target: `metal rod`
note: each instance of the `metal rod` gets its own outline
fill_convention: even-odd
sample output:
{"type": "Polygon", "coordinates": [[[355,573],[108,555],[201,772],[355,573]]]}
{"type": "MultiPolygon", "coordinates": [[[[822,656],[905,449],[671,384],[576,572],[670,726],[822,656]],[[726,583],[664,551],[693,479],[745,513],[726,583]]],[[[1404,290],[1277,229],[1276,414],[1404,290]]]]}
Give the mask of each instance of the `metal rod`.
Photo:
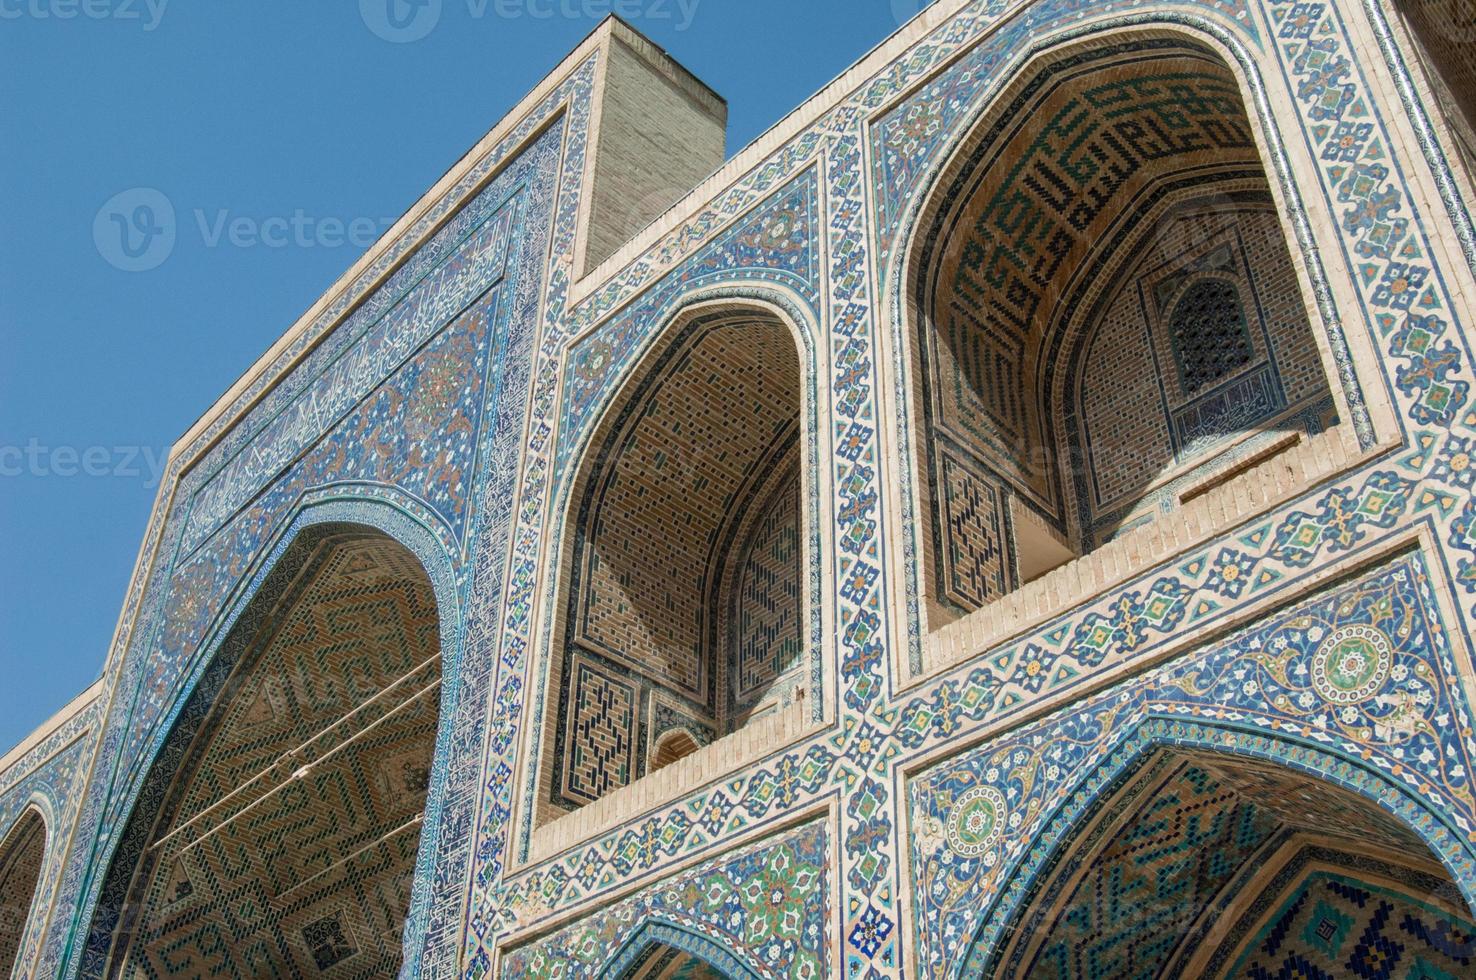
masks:
{"type": "MultiPolygon", "coordinates": [[[[263,803],[287,787],[304,778],[316,768],[322,765],[429,693],[438,689],[441,684],[441,678],[434,681],[316,760],[310,762],[296,770],[289,779],[274,787],[185,846],[179,852],[181,856],[187,853],[263,803]]],[[[151,847],[160,848],[186,828],[182,826],[157,842],[151,847]]]]}
{"type": "Polygon", "coordinates": [[[362,847],[323,870],[298,883],[288,890],[273,897],[270,901],[275,904],[317,880],[327,875],[368,851],[400,835],[406,830],[420,825],[423,821],[423,813],[417,813],[411,820],[392,830],[380,838],[362,847]]]}
{"type": "Polygon", "coordinates": [[[151,846],[156,849],[181,832],[198,823],[242,794],[250,787],[269,776],[285,764],[300,760],[308,746],[341,725],[373,706],[415,675],[441,657],[438,652],[392,682],[368,700],[332,723],[301,744],[278,757],[261,771],[169,833],[151,846]]]}

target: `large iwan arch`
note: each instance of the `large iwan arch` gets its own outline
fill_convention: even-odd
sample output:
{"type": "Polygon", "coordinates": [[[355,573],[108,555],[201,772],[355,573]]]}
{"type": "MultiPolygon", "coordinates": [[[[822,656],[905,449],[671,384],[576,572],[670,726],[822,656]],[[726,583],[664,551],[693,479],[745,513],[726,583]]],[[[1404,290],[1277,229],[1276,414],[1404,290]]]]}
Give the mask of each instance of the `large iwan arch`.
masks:
{"type": "Polygon", "coordinates": [[[1418,835],[1396,817],[1359,795],[1278,763],[1212,749],[1161,745],[1142,754],[1065,833],[1040,877],[987,943],[975,943],[957,977],[1030,978],[1105,976],[1239,978],[1244,977],[1463,976],[1476,966],[1476,921],[1458,885],[1418,835]]]}
{"type": "Polygon", "coordinates": [[[1147,29],[1103,35],[1040,54],[973,127],[922,208],[902,286],[913,378],[921,593],[930,630],[951,623],[1129,531],[1171,514],[1249,469],[1347,420],[1318,336],[1318,308],[1303,288],[1260,141],[1234,70],[1217,51],[1191,34],[1147,29]]]}
{"type": "Polygon", "coordinates": [[[88,976],[292,975],[393,976],[399,970],[437,739],[442,686],[441,623],[433,584],[415,555],[380,531],[359,525],[327,524],[302,530],[268,576],[198,685],[153,769],[111,869],[92,929],[88,976]]]}

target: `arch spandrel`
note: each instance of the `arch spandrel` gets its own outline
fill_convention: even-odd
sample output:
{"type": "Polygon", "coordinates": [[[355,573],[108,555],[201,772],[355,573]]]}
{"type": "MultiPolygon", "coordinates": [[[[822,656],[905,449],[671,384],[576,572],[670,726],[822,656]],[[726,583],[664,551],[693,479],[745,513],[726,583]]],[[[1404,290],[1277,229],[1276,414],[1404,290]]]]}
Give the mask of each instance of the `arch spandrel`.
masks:
{"type": "Polygon", "coordinates": [[[587,911],[586,915],[532,941],[500,951],[497,973],[502,977],[532,980],[560,971],[569,978],[605,980],[646,964],[648,955],[674,950],[694,965],[713,969],[734,980],[829,976],[831,954],[825,936],[834,912],[833,895],[836,871],[830,853],[835,844],[826,819],[816,819],[721,852],[703,864],[669,876],[660,888],[643,890],[587,911]]]}
{"type": "Polygon", "coordinates": [[[1476,894],[1476,850],[1470,842],[1476,806],[1469,779],[1471,713],[1466,693],[1453,677],[1449,640],[1423,555],[1410,552],[1280,613],[1048,721],[939,765],[915,779],[909,790],[916,912],[922,965],[930,976],[975,975],[951,972],[966,958],[974,971],[999,953],[1031,890],[1072,852],[1067,845],[1120,779],[1160,749],[1221,753],[1286,766],[1280,789],[1265,791],[1274,768],[1240,769],[1237,779],[1259,797],[1282,796],[1297,780],[1327,781],[1339,789],[1324,799],[1360,801],[1365,837],[1383,836],[1397,853],[1416,839],[1468,903],[1476,894]],[[974,938],[968,949],[947,937],[960,931],[974,938]]]}

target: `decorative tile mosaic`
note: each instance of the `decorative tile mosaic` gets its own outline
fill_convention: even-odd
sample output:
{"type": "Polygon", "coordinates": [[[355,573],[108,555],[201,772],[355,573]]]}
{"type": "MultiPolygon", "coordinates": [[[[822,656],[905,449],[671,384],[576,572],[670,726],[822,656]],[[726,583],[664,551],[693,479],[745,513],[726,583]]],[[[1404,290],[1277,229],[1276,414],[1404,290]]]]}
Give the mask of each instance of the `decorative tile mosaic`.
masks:
{"type": "MultiPolygon", "coordinates": [[[[198,646],[219,599],[232,594],[228,584],[259,562],[260,550],[316,492],[317,481],[337,480],[337,496],[392,501],[441,541],[437,548],[455,562],[473,542],[488,548],[507,509],[506,494],[472,493],[472,487],[508,478],[510,443],[520,438],[547,255],[537,244],[555,219],[549,207],[561,166],[574,152],[559,125],[539,138],[388,281],[439,291],[437,301],[419,305],[416,327],[432,335],[396,377],[407,386],[383,383],[276,483],[226,535],[216,534],[208,550],[191,557],[197,582],[181,569],[170,592],[189,608],[160,607],[161,579],[156,575],[148,605],[167,626],[160,636],[179,652],[123,659],[113,686],[116,691],[140,690],[138,701],[115,695],[110,722],[99,747],[99,759],[126,759],[126,772],[95,779],[81,822],[106,842],[110,827],[128,813],[141,783],[145,744],[159,745],[180,704],[178,692],[192,689],[205,664],[198,646]],[[485,292],[478,306],[456,311],[445,289],[485,292]],[[495,227],[508,244],[482,252],[484,238],[495,227]],[[438,511],[437,496],[457,509],[459,529],[438,511]],[[453,324],[433,322],[435,309],[454,316],[453,324]],[[413,497],[392,490],[395,481],[416,489],[413,497]],[[482,260],[501,250],[493,268],[482,260]],[[490,273],[502,281],[479,286],[490,273]],[[505,225],[504,204],[515,217],[505,225]],[[159,717],[173,698],[172,713],[159,717]]],[[[464,766],[452,770],[451,753],[475,752],[491,664],[471,659],[463,687],[463,642],[458,619],[450,627],[443,708],[456,722],[441,731],[425,825],[444,846],[424,849],[416,889],[457,890],[470,845],[462,828],[475,801],[476,775],[464,766]]],[[[424,947],[411,940],[410,968],[419,968],[424,949],[434,958],[454,960],[458,926],[445,918],[451,903],[432,903],[424,896],[406,935],[427,936],[424,947]]],[[[75,852],[60,901],[90,922],[98,882],[113,850],[109,843],[98,858],[75,852]]],[[[332,333],[298,368],[308,376],[346,356],[363,365],[372,354],[356,349],[346,354],[353,331],[332,333]]],[[[81,948],[68,934],[75,926],[59,922],[46,951],[42,975],[53,974],[63,954],[75,963],[81,948]]],[[[587,90],[593,67],[587,63],[540,110],[545,121],[574,93],[587,90]]],[[[382,291],[355,313],[372,325],[402,302],[395,291],[382,291]]],[[[279,402],[303,380],[295,374],[271,396],[279,402]]],[[[460,578],[440,604],[473,586],[469,573],[460,578]]],[[[386,526],[387,519],[371,508],[366,523],[386,526]]],[[[581,101],[570,117],[576,122],[588,109],[581,101]]],[[[265,402],[255,410],[271,416],[278,411],[265,402]]],[[[374,331],[362,333],[373,350],[374,331]]],[[[535,118],[523,133],[540,128],[535,118]]]]}
{"type": "MultiPolygon", "coordinates": [[[[484,977],[496,961],[530,964],[576,935],[627,936],[639,909],[661,906],[701,920],[702,894],[670,897],[705,874],[728,888],[783,840],[795,810],[834,797],[840,826],[821,848],[825,903],[778,955],[857,978],[929,974],[990,952],[1054,846],[1132,761],[1167,741],[1225,749],[1225,725],[1238,726],[1234,747],[1377,799],[1437,854],[1469,899],[1476,891],[1466,698],[1468,623],[1476,611],[1476,507],[1469,498],[1471,340],[1459,303],[1476,251],[1462,198],[1419,100],[1391,104],[1387,67],[1402,98],[1412,89],[1379,7],[1280,0],[981,0],[950,6],[935,28],[832,104],[603,283],[571,302],[596,60],[586,61],[267,368],[182,454],[167,477],[176,504],[156,510],[108,665],[106,721],[62,769],[87,781],[86,797],[57,794],[75,838],[55,868],[57,910],[29,976],[78,976],[107,873],[166,742],[219,646],[311,507],[331,507],[419,544],[442,610],[447,683],[407,942],[406,975],[484,977]],[[923,678],[917,539],[889,515],[912,513],[911,457],[911,386],[899,303],[902,260],[947,160],[1032,53],[1111,29],[1186,33],[1235,61],[1278,205],[1292,224],[1350,424],[1367,450],[1386,393],[1403,446],[936,676],[923,678]],[[834,690],[831,727],[531,866],[523,866],[537,775],[519,751],[541,745],[557,558],[579,461],[616,392],[677,311],[701,298],[767,303],[793,321],[801,337],[803,485],[819,488],[800,504],[829,548],[800,570],[821,611],[806,638],[812,691],[834,690]],[[1294,603],[1312,577],[1418,527],[1438,542],[1427,556],[1400,558],[1348,587],[1187,655],[1174,644],[1189,630],[1217,629],[1249,603],[1294,603]],[[946,794],[971,792],[978,859],[938,866],[948,847],[946,794]],[[571,930],[505,951],[506,941],[547,915],[573,916],[571,930]],[[1110,672],[1145,668],[1173,653],[1130,688],[1094,695],[1110,672]],[[900,795],[897,767],[927,754],[932,768],[900,795]],[[1079,703],[1020,728],[1045,697],[1079,703]],[[990,807],[1011,833],[989,850],[990,807]],[[1356,369],[1349,352],[1363,344],[1378,354],[1356,369]],[[1459,621],[1442,622],[1440,599],[1459,608],[1459,621]],[[921,885],[901,874],[904,846],[921,885]],[[728,858],[735,834],[755,842],[728,858]],[[1336,238],[1308,216],[1331,215],[1336,238]]],[[[695,957],[744,946],[688,919],[630,953],[695,957]]],[[[330,961],[358,945],[325,918],[302,925],[304,946],[330,961]]],[[[574,976],[601,966],[571,946],[574,976]]],[[[775,975],[758,956],[741,969],[775,975]]]]}
{"type": "MultiPolygon", "coordinates": [[[[1274,834],[1278,826],[1275,816],[1244,799],[1205,771],[1188,764],[1175,772],[1138,809],[1136,819],[1116,831],[1097,855],[1061,908],[1049,918],[1031,924],[1040,941],[1023,958],[1012,960],[1001,976],[1044,977],[1098,976],[1102,977],[1161,976],[1165,964],[1202,911],[1274,834]]],[[[949,844],[953,847],[986,841],[966,821],[951,829],[949,844]]],[[[1031,943],[1031,933],[1021,929],[1020,942],[1031,943]]]]}
{"type": "Polygon", "coordinates": [[[141,861],[129,898],[132,937],[126,969],[160,977],[228,973],[240,966],[237,950],[252,949],[251,970],[284,977],[355,956],[355,970],[380,975],[397,972],[437,727],[440,632],[433,589],[411,554],[383,539],[328,539],[254,633],[271,638],[266,649],[250,653],[225,688],[238,693],[211,713],[176,769],[189,777],[176,783],[160,813],[139,811],[156,839],[141,861]],[[344,929],[359,939],[351,948],[342,937],[344,929]]]}
{"type": "Polygon", "coordinates": [[[1404,892],[1378,887],[1343,874],[1315,873],[1284,904],[1249,945],[1245,954],[1231,968],[1227,976],[1252,978],[1285,975],[1320,980],[1346,976],[1385,978],[1407,976],[1438,978],[1467,976],[1476,965],[1476,924],[1469,918],[1429,905],[1404,892]]]}
{"type": "MultiPolygon", "coordinates": [[[[45,823],[44,857],[38,879],[42,884],[35,894],[36,899],[52,898],[46,888],[57,879],[66,859],[66,838],[63,830],[77,810],[85,789],[84,779],[91,731],[99,723],[102,705],[93,700],[0,774],[0,844],[4,844],[27,813],[37,813],[45,823]]],[[[32,972],[46,920],[29,907],[20,922],[7,924],[18,932],[13,976],[20,978],[49,975],[42,972],[32,972]]]]}
{"type": "MultiPolygon", "coordinates": [[[[868,391],[865,374],[856,374],[853,366],[865,364],[866,344],[853,338],[868,316],[869,298],[850,301],[860,283],[854,276],[857,246],[844,229],[862,227],[863,208],[848,210],[846,187],[854,186],[846,137],[839,134],[827,159],[828,201],[833,213],[844,216],[832,224],[834,274],[831,278],[837,373],[862,385],[843,380],[833,391],[837,414],[833,430],[847,447],[837,467],[837,505],[841,582],[874,582],[869,591],[848,590],[840,597],[842,711],[866,712],[884,688],[881,601],[884,582],[874,564],[856,556],[879,555],[869,544],[886,538],[876,519],[875,469],[867,469],[869,435],[855,442],[858,421],[847,393],[868,391]]],[[[856,805],[847,807],[848,821],[854,818],[855,863],[847,879],[859,893],[847,902],[847,921],[855,938],[846,965],[858,976],[874,970],[891,971],[900,965],[892,938],[895,920],[888,914],[897,893],[886,885],[892,864],[886,845],[893,825],[887,818],[885,785],[863,775],[867,768],[848,762],[838,766],[835,778],[858,796],[856,805]]],[[[857,745],[878,746],[862,754],[868,765],[897,756],[897,745],[888,746],[884,728],[845,717],[827,746],[802,748],[714,790],[701,792],[682,805],[693,810],[745,814],[734,826],[749,826],[800,802],[826,785],[823,775],[840,749],[849,760],[852,738],[868,733],[857,745]]],[[[1096,641],[1083,662],[1063,663],[1054,672],[1058,691],[1124,658],[1143,655],[1186,622],[1207,622],[1224,609],[1223,604],[1191,600],[1199,587],[1165,577],[1124,589],[1124,602],[1103,601],[1113,611],[1090,623],[1085,634],[1096,641]]],[[[1319,528],[1312,553],[1342,554],[1367,541],[1369,533],[1393,528],[1410,514],[1413,482],[1386,471],[1368,482],[1337,488],[1328,506],[1318,505],[1305,512],[1319,528]]],[[[933,695],[884,710],[878,720],[923,721],[919,747],[964,728],[996,708],[993,698],[976,699],[972,689],[961,693],[946,680],[933,686],[933,695]]],[[[594,900],[610,872],[627,873],[632,864],[608,857],[619,850],[621,840],[639,837],[631,829],[603,836],[568,859],[572,866],[587,867],[590,859],[607,872],[566,879],[569,901],[594,900]]],[[[1044,42],[1051,36],[1040,28],[1053,16],[1062,16],[1069,26],[1060,29],[1060,38],[1081,32],[1064,5],[1041,4],[989,40],[1000,51],[1033,28],[1044,42]]],[[[677,808],[646,824],[661,840],[681,839],[698,849],[712,839],[677,808]]],[[[1256,595],[1287,588],[1287,576],[1264,562],[1253,572],[1256,595]]],[[[1232,16],[1257,39],[1260,10],[1237,6],[1232,16]]],[[[1345,389],[1354,384],[1340,334],[1329,341],[1340,360],[1339,375],[1345,389]]],[[[1055,626],[1034,638],[1058,649],[1074,634],[1055,626]]],[[[618,283],[591,297],[588,308],[597,312],[622,293],[618,283]]],[[[1209,562],[1191,558],[1183,563],[1193,583],[1205,574],[1209,562]]],[[[494,917],[472,922],[474,934],[495,934],[494,917]]],[[[1007,711],[1033,698],[1004,696],[997,705],[1007,711]]],[[[966,15],[939,32],[963,31],[962,23],[981,9],[971,6],[966,15]]],[[[1332,307],[1325,286],[1319,286],[1319,305],[1326,317],[1332,307]]],[[[1266,554],[1270,538],[1251,534],[1257,554],[1266,554]]],[[[1366,433],[1366,414],[1354,401],[1354,422],[1366,433]]],[[[981,666],[972,672],[981,683],[993,673],[981,666]]],[[[815,127],[823,138],[833,131],[828,120],[815,127]]],[[[905,72],[888,77],[887,85],[904,84],[905,72]]],[[[907,751],[909,730],[898,729],[903,751],[907,751]]],[[[502,904],[488,897],[473,900],[481,907],[502,904]]],[[[499,820],[511,812],[495,806],[490,812],[499,820]]],[[[650,267],[636,263],[637,276],[650,275],[650,267]]],[[[486,962],[474,953],[473,973],[486,962]]],[[[1289,188],[1288,174],[1282,170],[1277,179],[1289,188]]],[[[694,229],[711,216],[710,211],[694,221],[694,229]]],[[[926,71],[926,57],[911,62],[926,71]]],[[[791,146],[774,159],[790,159],[791,146]]]]}
{"type": "Polygon", "coordinates": [[[1015,916],[1017,903],[1072,829],[1074,801],[1097,796],[1110,781],[1106,762],[1136,730],[1158,727],[1156,738],[1193,745],[1189,730],[1150,721],[1177,718],[1206,729],[1198,744],[1244,753],[1260,735],[1265,755],[1298,769],[1297,750],[1314,746],[1360,775],[1352,788],[1375,796],[1385,807],[1396,786],[1416,787],[1421,804],[1404,797],[1408,822],[1472,892],[1476,803],[1469,780],[1473,726],[1466,692],[1461,690],[1423,556],[1403,557],[1345,586],[1070,710],[933,768],[909,785],[920,963],[930,976],[949,975],[977,967],[1015,916]]]}
{"type": "Polygon", "coordinates": [[[985,975],[1007,977],[1099,976],[1104,977],[1225,975],[1205,964],[1234,958],[1236,946],[1254,929],[1259,911],[1278,902],[1308,865],[1342,868],[1355,875],[1376,867],[1381,879],[1405,881],[1431,895],[1442,889],[1459,904],[1458,891],[1451,881],[1412,868],[1425,846],[1389,816],[1341,790],[1276,765],[1215,754],[1185,754],[1168,750],[1151,755],[1115,792],[1101,794],[1095,812],[1062,848],[1060,859],[1035,887],[1027,907],[1003,934],[985,975]],[[1347,848],[1378,851],[1380,859],[1348,852],[1347,848]],[[1245,928],[1226,927],[1238,915],[1245,928]]]}
{"type": "Polygon", "coordinates": [[[647,951],[648,942],[686,945],[679,933],[696,939],[685,951],[725,969],[724,976],[805,980],[830,976],[831,901],[832,865],[829,837],[822,823],[813,823],[675,876],[634,898],[614,904],[530,946],[515,949],[504,958],[500,976],[507,978],[600,978],[620,976],[647,951]]]}

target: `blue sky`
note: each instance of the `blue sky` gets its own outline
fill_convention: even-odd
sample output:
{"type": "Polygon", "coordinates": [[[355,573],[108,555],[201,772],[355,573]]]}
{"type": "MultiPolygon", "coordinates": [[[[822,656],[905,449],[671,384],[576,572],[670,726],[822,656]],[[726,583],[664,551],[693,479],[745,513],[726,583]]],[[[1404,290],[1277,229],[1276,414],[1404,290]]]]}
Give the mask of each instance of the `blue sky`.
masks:
{"type": "Polygon", "coordinates": [[[383,0],[253,0],[247,4],[187,0],[0,0],[0,56],[10,89],[0,106],[0,590],[0,752],[14,744],[100,674],[169,447],[361,252],[367,227],[398,216],[598,23],[612,5],[728,100],[730,156],[845,68],[918,9],[918,0],[419,0],[442,5],[434,28],[417,41],[384,41],[383,0]],[[167,201],[177,214],[177,238],[163,263],[97,246],[93,225],[110,198],[142,187],[159,192],[129,204],[167,201]],[[323,230],[275,244],[214,234],[236,217],[266,230],[269,218],[323,230]]]}

